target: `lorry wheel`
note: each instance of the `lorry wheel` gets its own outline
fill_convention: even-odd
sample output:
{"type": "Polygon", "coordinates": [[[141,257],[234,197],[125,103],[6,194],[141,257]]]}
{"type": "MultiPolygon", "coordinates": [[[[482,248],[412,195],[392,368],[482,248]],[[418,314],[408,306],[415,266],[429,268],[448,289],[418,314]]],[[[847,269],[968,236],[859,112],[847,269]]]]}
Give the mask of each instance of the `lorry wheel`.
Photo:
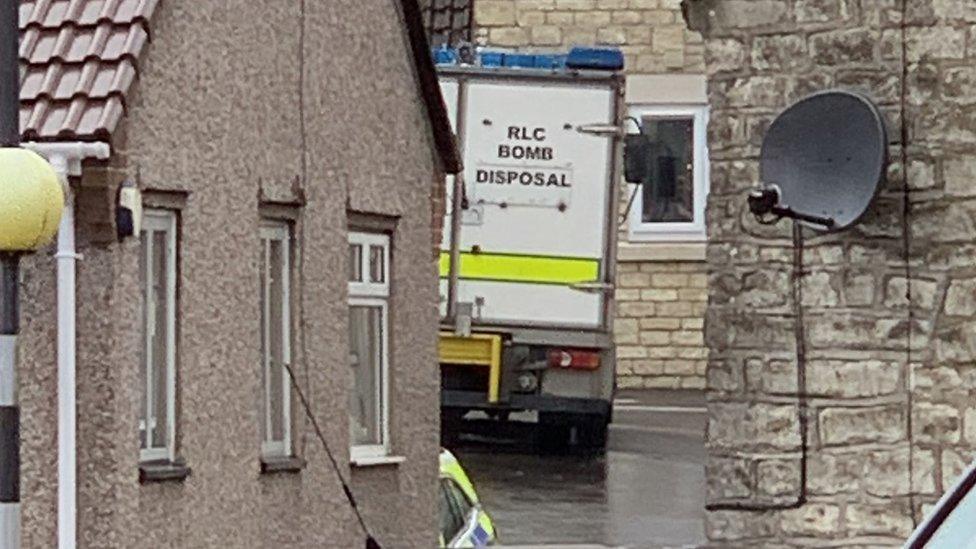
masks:
{"type": "Polygon", "coordinates": [[[596,451],[601,453],[606,450],[609,420],[604,416],[588,416],[581,419],[577,425],[578,439],[580,446],[589,450],[596,451]]]}
{"type": "Polygon", "coordinates": [[[539,452],[546,454],[564,453],[569,445],[570,433],[570,426],[560,414],[550,413],[539,413],[539,418],[536,430],[536,442],[539,452]]]}
{"type": "Polygon", "coordinates": [[[452,409],[442,409],[441,414],[441,431],[440,435],[441,442],[441,446],[450,449],[456,448],[459,444],[465,411],[452,409]]]}

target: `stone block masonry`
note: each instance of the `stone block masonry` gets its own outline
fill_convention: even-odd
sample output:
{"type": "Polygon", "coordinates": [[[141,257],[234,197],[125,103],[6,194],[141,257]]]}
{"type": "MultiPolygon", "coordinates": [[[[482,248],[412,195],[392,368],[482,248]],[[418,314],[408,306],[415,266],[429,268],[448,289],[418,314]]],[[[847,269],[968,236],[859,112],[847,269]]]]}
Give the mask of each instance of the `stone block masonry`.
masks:
{"type": "Polygon", "coordinates": [[[703,389],[705,384],[704,376],[707,363],[707,350],[704,346],[703,318],[707,297],[704,264],[700,262],[623,262],[618,265],[617,290],[617,314],[615,322],[615,336],[618,360],[618,386],[622,388],[668,388],[703,389]]]}
{"type": "Polygon", "coordinates": [[[709,405],[707,536],[714,547],[900,546],[927,509],[976,455],[976,413],[971,396],[976,388],[976,282],[976,91],[971,84],[976,56],[976,9],[970,2],[931,0],[686,0],[690,26],[704,33],[711,111],[709,138],[712,180],[709,200],[708,291],[705,338],[709,351],[707,374],[709,405]],[[801,283],[806,373],[807,454],[800,445],[795,326],[799,309],[793,298],[793,250],[788,222],[766,228],[755,223],[746,210],[744,191],[758,179],[758,154],[765,129],[780,110],[811,92],[836,87],[863,92],[883,107],[892,147],[888,181],[862,224],[841,234],[821,235],[806,231],[801,283]]]}
{"type": "Polygon", "coordinates": [[[625,55],[629,74],[672,72],[702,72],[704,68],[704,50],[699,33],[687,30],[682,19],[679,0],[478,0],[473,3],[476,34],[491,46],[565,49],[574,45],[610,45],[620,47],[625,55]]]}

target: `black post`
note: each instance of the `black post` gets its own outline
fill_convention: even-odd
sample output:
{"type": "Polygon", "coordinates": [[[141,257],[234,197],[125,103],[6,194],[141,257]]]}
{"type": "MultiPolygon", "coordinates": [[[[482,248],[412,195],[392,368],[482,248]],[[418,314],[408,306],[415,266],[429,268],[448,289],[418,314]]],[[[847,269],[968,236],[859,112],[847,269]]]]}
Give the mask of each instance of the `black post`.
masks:
{"type": "Polygon", "coordinates": [[[0,146],[7,147],[15,147],[20,145],[19,112],[19,93],[20,89],[19,66],[19,30],[18,26],[19,8],[19,0],[0,0],[0,146]]]}
{"type": "MultiPolygon", "coordinates": [[[[16,343],[19,327],[18,281],[19,277],[19,251],[0,251],[0,549],[18,549],[20,544],[20,497],[19,488],[20,466],[19,410],[16,395],[16,343]]],[[[0,0],[0,147],[17,147],[20,143],[19,112],[19,0],[0,0]]]]}

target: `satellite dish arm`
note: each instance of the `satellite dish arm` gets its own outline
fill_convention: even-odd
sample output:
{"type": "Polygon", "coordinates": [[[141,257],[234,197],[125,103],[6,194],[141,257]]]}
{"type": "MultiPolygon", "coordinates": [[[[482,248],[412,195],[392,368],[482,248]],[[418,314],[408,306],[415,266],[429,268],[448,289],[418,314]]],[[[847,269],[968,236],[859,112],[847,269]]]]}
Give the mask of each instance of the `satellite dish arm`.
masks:
{"type": "Polygon", "coordinates": [[[823,226],[828,229],[833,228],[836,224],[833,218],[798,212],[787,205],[780,205],[780,191],[776,185],[766,185],[751,191],[748,197],[748,205],[751,212],[759,218],[761,223],[764,216],[770,214],[777,216],[776,220],[786,217],[809,223],[823,226]]]}

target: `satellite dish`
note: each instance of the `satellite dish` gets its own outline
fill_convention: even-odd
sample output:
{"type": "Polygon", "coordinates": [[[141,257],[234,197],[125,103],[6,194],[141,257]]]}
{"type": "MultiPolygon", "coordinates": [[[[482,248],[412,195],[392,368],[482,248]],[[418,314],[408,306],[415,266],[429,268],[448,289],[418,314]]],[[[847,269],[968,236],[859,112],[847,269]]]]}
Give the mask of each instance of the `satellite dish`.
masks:
{"type": "Polygon", "coordinates": [[[749,208],[762,222],[770,223],[785,217],[796,219],[816,229],[828,231],[842,230],[856,224],[862,217],[874,199],[885,177],[888,157],[886,128],[882,116],[876,105],[860,94],[836,90],[815,93],[795,103],[774,120],[763,141],[760,164],[761,185],[749,193],[749,208]],[[770,214],[777,216],[773,221],[767,221],[770,214]]]}

